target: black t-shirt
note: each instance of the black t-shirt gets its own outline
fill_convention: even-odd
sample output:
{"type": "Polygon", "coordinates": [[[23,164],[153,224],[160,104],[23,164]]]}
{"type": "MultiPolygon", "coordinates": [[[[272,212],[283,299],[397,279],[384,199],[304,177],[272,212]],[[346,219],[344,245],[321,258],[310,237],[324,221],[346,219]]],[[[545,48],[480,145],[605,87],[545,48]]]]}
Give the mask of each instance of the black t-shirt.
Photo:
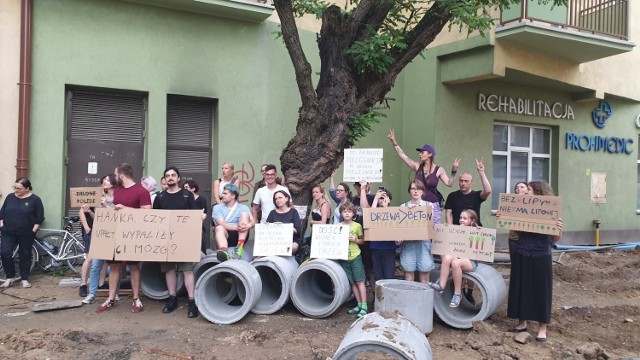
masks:
{"type": "Polygon", "coordinates": [[[449,194],[446,200],[445,209],[452,210],[452,216],[453,224],[458,225],[461,212],[466,209],[474,210],[478,216],[478,225],[482,226],[480,219],[480,209],[481,203],[487,200],[480,197],[481,191],[472,191],[465,195],[459,190],[449,194]]]}
{"type": "Polygon", "coordinates": [[[157,195],[154,201],[153,205],[153,209],[178,210],[198,209],[194,197],[192,193],[183,189],[179,189],[181,190],[175,193],[171,193],[164,191],[157,195]]]}
{"type": "Polygon", "coordinates": [[[199,209],[201,209],[200,208],[204,210],[205,214],[208,213],[208,209],[207,200],[202,196],[200,196],[196,199],[195,200],[196,208],[199,209]]]}
{"type": "MultiPolygon", "coordinates": [[[[356,195],[351,201],[352,204],[355,205],[356,209],[356,213],[353,220],[360,224],[362,227],[363,225],[363,213],[362,209],[360,205],[360,197],[356,195]]],[[[373,205],[373,202],[375,198],[375,195],[371,194],[367,194],[366,197],[367,197],[367,201],[370,207],[373,205]]]]}

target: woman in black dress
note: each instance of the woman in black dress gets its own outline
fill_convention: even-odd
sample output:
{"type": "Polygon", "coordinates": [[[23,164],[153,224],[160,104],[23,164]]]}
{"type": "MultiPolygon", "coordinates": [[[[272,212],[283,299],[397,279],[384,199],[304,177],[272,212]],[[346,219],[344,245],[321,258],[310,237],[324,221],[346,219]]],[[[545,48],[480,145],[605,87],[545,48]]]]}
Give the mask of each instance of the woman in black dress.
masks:
{"type": "Polygon", "coordinates": [[[290,195],[286,192],[282,190],[279,190],[274,193],[273,198],[274,204],[276,208],[269,213],[266,222],[269,223],[281,223],[285,224],[289,223],[293,224],[292,245],[292,254],[296,253],[300,247],[300,241],[301,223],[298,211],[294,208],[289,206],[290,202],[290,195]]]}
{"type": "MultiPolygon", "coordinates": [[[[560,235],[553,235],[525,232],[518,232],[518,241],[514,241],[512,245],[510,281],[508,299],[508,310],[507,314],[509,318],[518,319],[519,323],[509,331],[516,332],[523,332],[527,330],[527,321],[535,321],[539,323],[536,341],[543,342],[547,339],[547,326],[550,322],[551,318],[553,275],[551,252],[551,246],[561,238],[563,224],[562,219],[558,217],[556,225],[560,231],[560,235]]],[[[528,195],[554,196],[553,192],[549,184],[543,181],[533,181],[528,184],[530,190],[528,195]]]]}
{"type": "Polygon", "coordinates": [[[7,196],[0,210],[0,230],[2,237],[0,244],[0,254],[2,263],[7,279],[0,287],[7,288],[18,279],[15,273],[15,263],[13,257],[13,252],[16,246],[19,245],[19,263],[22,286],[26,288],[32,287],[29,281],[30,267],[32,260],[32,248],[35,234],[45,220],[43,203],[39,197],[31,192],[32,188],[30,180],[25,178],[18,178],[13,187],[14,193],[7,196]]]}

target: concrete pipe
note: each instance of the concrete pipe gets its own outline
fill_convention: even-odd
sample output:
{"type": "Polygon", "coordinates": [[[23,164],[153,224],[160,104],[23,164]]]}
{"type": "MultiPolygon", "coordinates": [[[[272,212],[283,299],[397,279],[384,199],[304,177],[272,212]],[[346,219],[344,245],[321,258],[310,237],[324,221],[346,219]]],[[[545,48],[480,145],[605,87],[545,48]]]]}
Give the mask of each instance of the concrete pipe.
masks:
{"type": "Polygon", "coordinates": [[[271,314],[276,312],[282,308],[289,300],[291,284],[291,280],[298,266],[293,256],[286,257],[272,256],[266,257],[254,260],[251,265],[255,267],[259,274],[262,282],[262,294],[256,305],[251,311],[257,314],[271,314]]]}
{"type": "Polygon", "coordinates": [[[414,360],[432,360],[432,354],[430,344],[420,329],[407,319],[399,314],[390,312],[375,312],[366,315],[352,323],[332,360],[354,360],[359,358],[359,354],[383,353],[395,359],[414,360]]]}
{"type": "MultiPolygon", "coordinates": [[[[161,263],[159,262],[142,262],[140,266],[141,286],[141,291],[148,297],[157,300],[167,299],[169,295],[166,283],[165,273],[162,272],[160,267],[161,263]]],[[[184,281],[182,272],[177,272],[177,294],[179,294],[185,290],[184,281]]]]}
{"type": "Polygon", "coordinates": [[[239,321],[257,304],[262,292],[262,286],[260,276],[257,270],[247,262],[240,260],[228,260],[204,272],[196,283],[196,291],[195,300],[201,314],[212,323],[221,324],[231,324],[239,321]],[[230,291],[235,292],[237,296],[230,297],[230,291]],[[232,290],[225,284],[230,284],[232,290]]]}
{"type": "Polygon", "coordinates": [[[221,262],[217,258],[216,254],[204,256],[196,265],[195,263],[193,271],[194,273],[195,281],[197,281],[202,274],[207,270],[219,264],[221,262]]]}
{"type": "Polygon", "coordinates": [[[423,334],[428,334],[432,332],[433,328],[433,309],[434,295],[435,291],[428,284],[392,279],[380,280],[376,282],[375,293],[375,311],[378,312],[386,311],[391,312],[397,312],[408,319],[418,327],[423,334]]]}
{"type": "MultiPolygon", "coordinates": [[[[459,308],[452,308],[448,306],[453,295],[454,289],[453,281],[451,277],[448,280],[443,294],[434,296],[434,309],[439,318],[447,324],[455,328],[464,329],[468,329],[473,327],[473,322],[485,320],[490,316],[506,301],[507,293],[507,288],[504,280],[501,274],[490,265],[483,264],[479,264],[475,272],[467,273],[463,273],[463,279],[467,279],[475,284],[474,293],[476,304],[475,306],[468,302],[463,295],[459,308]]],[[[440,270],[438,267],[436,270],[431,272],[432,281],[438,281],[440,270]]]]}
{"type": "Polygon", "coordinates": [[[325,259],[315,259],[299,267],[296,271],[293,277],[291,287],[291,299],[295,307],[303,314],[312,318],[323,318],[329,316],[335,312],[341,305],[345,303],[351,293],[351,288],[343,268],[336,261],[325,259]]]}

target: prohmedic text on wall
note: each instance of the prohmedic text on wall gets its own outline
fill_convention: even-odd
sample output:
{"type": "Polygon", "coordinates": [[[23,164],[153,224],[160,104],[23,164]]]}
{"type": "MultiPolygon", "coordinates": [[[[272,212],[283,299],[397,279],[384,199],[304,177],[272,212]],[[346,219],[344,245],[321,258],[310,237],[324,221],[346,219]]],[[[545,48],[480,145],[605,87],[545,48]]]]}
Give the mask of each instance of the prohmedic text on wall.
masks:
{"type": "Polygon", "coordinates": [[[109,208],[96,208],[91,238],[90,257],[99,259],[131,261],[186,262],[196,262],[200,260],[201,226],[202,228],[201,210],[163,210],[141,209],[124,209],[116,210],[109,208]]]}
{"type": "Polygon", "coordinates": [[[573,133],[566,133],[565,142],[565,149],[572,150],[578,150],[582,152],[600,152],[612,154],[632,154],[633,150],[632,146],[635,140],[631,138],[609,137],[603,137],[596,135],[591,136],[584,134],[580,135],[573,133]]]}
{"type": "Polygon", "coordinates": [[[557,221],[561,216],[562,202],[562,198],[555,196],[519,195],[513,194],[499,193],[499,199],[498,210],[500,215],[497,219],[497,227],[502,229],[537,233],[554,235],[558,235],[561,231],[557,227],[557,221]]]}
{"type": "Polygon", "coordinates": [[[544,117],[556,119],[566,119],[573,120],[575,116],[571,105],[559,102],[549,103],[542,100],[521,98],[514,98],[507,96],[503,96],[492,94],[486,95],[479,92],[477,102],[477,109],[483,111],[506,113],[521,115],[544,117]]]}

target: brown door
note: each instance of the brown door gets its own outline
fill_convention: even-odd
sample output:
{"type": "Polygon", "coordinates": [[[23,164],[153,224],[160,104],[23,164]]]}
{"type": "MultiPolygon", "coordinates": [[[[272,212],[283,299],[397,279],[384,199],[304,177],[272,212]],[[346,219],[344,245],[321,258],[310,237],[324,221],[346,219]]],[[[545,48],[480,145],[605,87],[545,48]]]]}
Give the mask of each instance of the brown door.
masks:
{"type": "Polygon", "coordinates": [[[69,209],[69,187],[100,186],[100,178],[105,175],[113,173],[116,166],[126,161],[134,167],[134,179],[139,180],[143,172],[143,145],[144,123],[146,107],[146,96],[139,94],[126,94],[111,92],[76,90],[69,90],[67,94],[67,169],[66,214],[77,213],[77,209],[69,209]]]}

